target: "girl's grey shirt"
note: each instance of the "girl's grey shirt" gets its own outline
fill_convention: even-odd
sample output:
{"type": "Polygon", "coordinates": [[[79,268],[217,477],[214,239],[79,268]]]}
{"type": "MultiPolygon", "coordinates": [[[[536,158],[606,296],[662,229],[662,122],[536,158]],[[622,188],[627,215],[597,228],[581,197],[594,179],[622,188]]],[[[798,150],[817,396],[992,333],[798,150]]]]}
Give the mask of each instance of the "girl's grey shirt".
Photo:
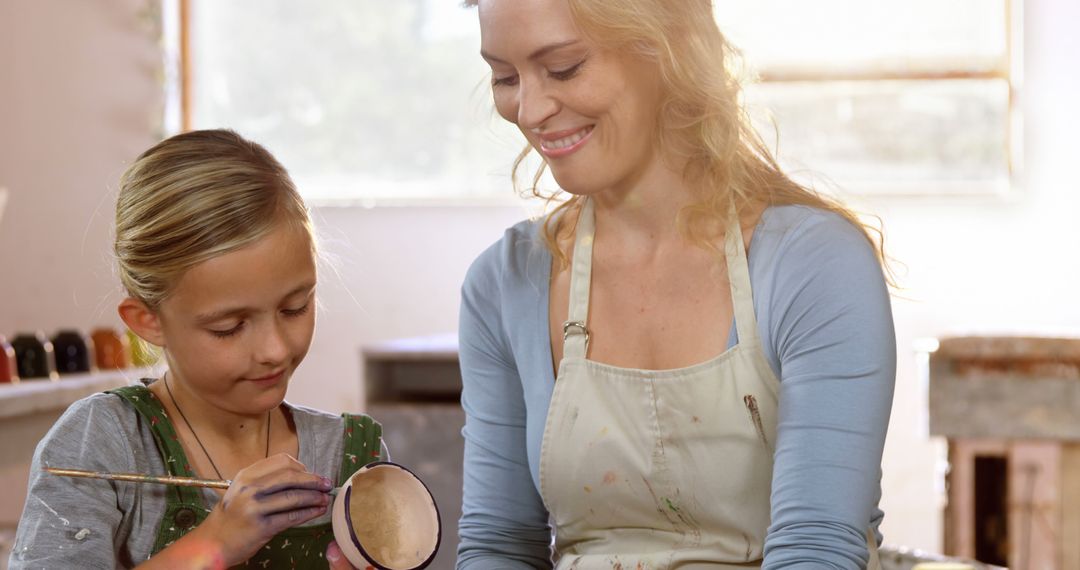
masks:
{"type": "MultiPolygon", "coordinates": [[[[18,527],[15,544],[9,562],[9,569],[73,568],[96,569],[130,568],[148,559],[166,508],[167,486],[60,477],[43,472],[42,467],[74,468],[104,472],[122,472],[167,475],[150,427],[138,412],[116,395],[99,393],[73,403],[38,444],[32,462],[27,499],[18,527]]],[[[344,423],[341,417],[317,410],[286,404],[292,415],[299,441],[299,461],[312,471],[336,481],[342,460],[344,423]]],[[[220,498],[213,490],[200,489],[205,505],[211,509],[220,498]]],[[[322,524],[330,521],[329,513],[307,524],[322,524]]]]}
{"type": "MultiPolygon", "coordinates": [[[[748,256],[756,319],[767,360],[781,381],[777,440],[771,498],[771,522],[765,545],[764,568],[864,568],[868,560],[865,531],[880,524],[880,465],[895,383],[896,347],[888,289],[873,247],[859,230],[837,214],[805,206],[775,206],[765,210],[753,234],[748,256]]],[[[473,263],[463,284],[459,334],[463,386],[462,403],[466,413],[463,514],[459,527],[458,567],[467,569],[544,568],[551,566],[551,528],[538,490],[541,439],[554,385],[548,315],[551,256],[541,239],[541,222],[527,220],[512,227],[473,263]]],[[[716,323],[730,328],[729,348],[738,342],[734,323],[716,323]]]]}

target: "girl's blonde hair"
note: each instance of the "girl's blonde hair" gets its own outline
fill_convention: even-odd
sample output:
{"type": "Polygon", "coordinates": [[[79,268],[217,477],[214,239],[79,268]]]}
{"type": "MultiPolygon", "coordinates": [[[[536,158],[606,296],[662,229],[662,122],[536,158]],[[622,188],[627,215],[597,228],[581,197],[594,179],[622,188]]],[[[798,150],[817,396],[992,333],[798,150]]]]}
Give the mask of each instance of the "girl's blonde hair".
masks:
{"type": "MultiPolygon", "coordinates": [[[[715,239],[727,226],[730,203],[741,213],[756,206],[792,204],[810,206],[834,212],[862,230],[884,266],[885,260],[881,230],[867,225],[843,205],[793,181],[781,170],[772,154],[753,127],[740,101],[739,54],[717,27],[711,0],[567,0],[576,25],[588,38],[604,49],[633,53],[656,63],[664,95],[658,114],[660,154],[685,164],[684,178],[696,192],[699,199],[680,213],[679,230],[692,242],[716,252],[715,239]]],[[[564,215],[576,208],[581,198],[574,196],[557,207],[545,218],[544,237],[549,249],[565,267],[568,255],[558,245],[573,229],[577,216],[564,215]]],[[[514,162],[513,177],[516,186],[519,169],[532,149],[527,145],[514,162]]],[[[547,165],[543,163],[534,175],[530,190],[534,196],[546,198],[536,187],[547,165]]],[[[478,0],[465,0],[465,6],[475,6],[478,0]]]]}
{"type": "Polygon", "coordinates": [[[308,211],[285,168],[261,145],[245,139],[231,130],[198,130],[177,135],[162,141],[139,156],[121,177],[116,213],[116,234],[114,247],[121,281],[128,294],[155,311],[167,297],[182,275],[196,264],[252,244],[269,233],[281,222],[295,224],[306,232],[315,244],[308,211]]]}

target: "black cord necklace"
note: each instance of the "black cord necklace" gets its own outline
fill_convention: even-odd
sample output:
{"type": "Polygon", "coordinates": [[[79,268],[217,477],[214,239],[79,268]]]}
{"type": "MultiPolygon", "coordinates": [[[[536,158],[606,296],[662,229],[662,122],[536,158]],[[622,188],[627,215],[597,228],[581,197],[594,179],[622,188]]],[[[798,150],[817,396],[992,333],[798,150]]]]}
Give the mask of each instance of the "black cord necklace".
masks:
{"type": "MultiPolygon", "coordinates": [[[[163,375],[163,381],[171,402],[177,410],[185,424],[196,440],[196,441],[211,465],[215,473],[219,479],[224,479],[209,453],[199,437],[175,399],[167,381],[167,373],[163,375]]],[[[264,458],[268,458],[270,445],[270,429],[271,411],[267,411],[266,445],[264,458]]]]}

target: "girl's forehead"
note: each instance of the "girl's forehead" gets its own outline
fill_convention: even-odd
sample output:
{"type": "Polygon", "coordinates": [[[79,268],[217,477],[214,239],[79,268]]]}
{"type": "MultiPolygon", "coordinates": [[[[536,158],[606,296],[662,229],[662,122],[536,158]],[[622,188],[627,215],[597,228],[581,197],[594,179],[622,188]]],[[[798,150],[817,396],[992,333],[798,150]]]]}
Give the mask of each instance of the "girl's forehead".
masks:
{"type": "Polygon", "coordinates": [[[274,306],[300,289],[310,289],[316,282],[316,262],[311,236],[305,229],[288,224],[282,224],[255,242],[243,248],[228,252],[197,264],[183,274],[175,285],[166,303],[185,312],[203,312],[221,305],[235,305],[247,307],[274,306]]]}

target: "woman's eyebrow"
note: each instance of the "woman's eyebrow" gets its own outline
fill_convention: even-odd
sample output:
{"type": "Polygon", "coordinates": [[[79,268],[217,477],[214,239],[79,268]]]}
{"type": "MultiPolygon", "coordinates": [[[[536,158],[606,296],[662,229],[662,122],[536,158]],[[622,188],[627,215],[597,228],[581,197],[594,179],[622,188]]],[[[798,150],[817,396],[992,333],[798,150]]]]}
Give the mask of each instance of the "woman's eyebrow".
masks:
{"type": "MultiPolygon", "coordinates": [[[[527,57],[531,60],[536,60],[553,51],[566,47],[573,46],[581,41],[577,39],[573,39],[565,41],[548,44],[538,49],[527,57]]],[[[481,50],[481,56],[486,60],[490,62],[506,64],[507,62],[491,55],[481,50]]]]}

